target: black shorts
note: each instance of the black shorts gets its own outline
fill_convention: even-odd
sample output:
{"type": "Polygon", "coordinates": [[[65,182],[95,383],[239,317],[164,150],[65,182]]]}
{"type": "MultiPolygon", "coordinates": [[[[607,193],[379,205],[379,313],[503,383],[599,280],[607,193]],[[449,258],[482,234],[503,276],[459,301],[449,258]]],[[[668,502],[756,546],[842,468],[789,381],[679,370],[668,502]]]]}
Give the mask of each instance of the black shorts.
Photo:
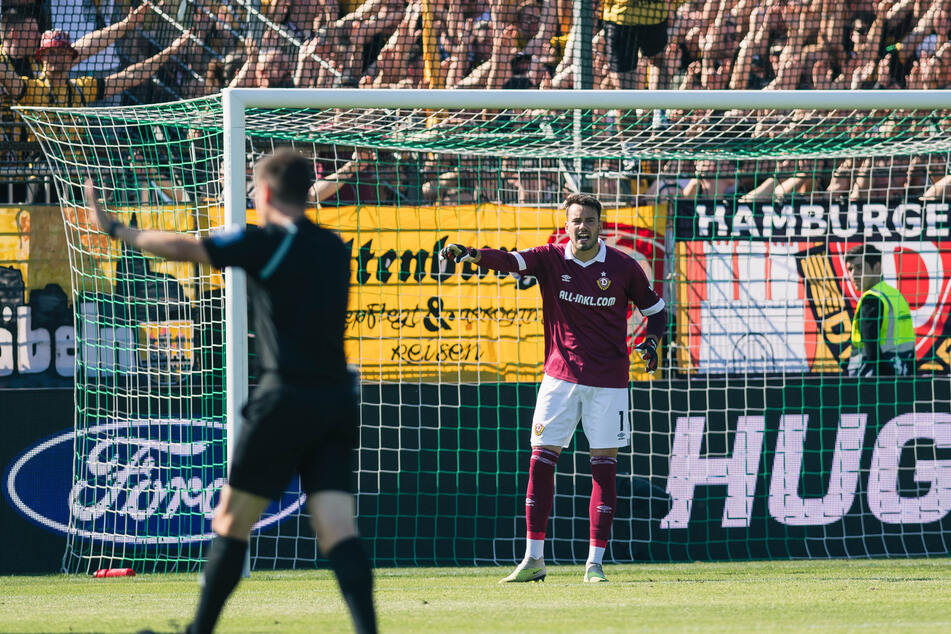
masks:
{"type": "Polygon", "coordinates": [[[668,23],[665,19],[662,23],[651,25],[621,25],[610,22],[605,22],[604,27],[609,65],[611,72],[623,73],[635,70],[638,60],[638,53],[645,57],[653,57],[664,50],[668,41],[668,23]]]}
{"type": "Polygon", "coordinates": [[[359,406],[353,383],[305,387],[262,381],[242,410],[244,421],[235,448],[228,482],[233,488],[274,500],[280,498],[294,474],[300,474],[302,491],[307,494],[325,490],[354,492],[355,451],[359,437],[359,406]]]}

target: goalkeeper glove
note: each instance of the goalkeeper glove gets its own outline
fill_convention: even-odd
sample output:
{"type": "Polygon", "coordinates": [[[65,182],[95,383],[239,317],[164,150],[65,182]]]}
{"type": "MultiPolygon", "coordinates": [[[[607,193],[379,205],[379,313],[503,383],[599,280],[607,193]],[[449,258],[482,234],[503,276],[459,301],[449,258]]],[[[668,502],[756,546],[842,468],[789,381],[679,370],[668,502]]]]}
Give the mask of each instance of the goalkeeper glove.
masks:
{"type": "Polygon", "coordinates": [[[658,366],[658,358],[656,350],[656,341],[652,338],[648,338],[636,345],[634,349],[640,354],[642,360],[646,361],[645,369],[647,373],[652,375],[658,366]]]}
{"type": "Polygon", "coordinates": [[[451,259],[457,263],[474,261],[478,256],[478,252],[475,248],[463,246],[463,245],[452,243],[445,246],[439,253],[440,259],[445,260],[451,259]]]}

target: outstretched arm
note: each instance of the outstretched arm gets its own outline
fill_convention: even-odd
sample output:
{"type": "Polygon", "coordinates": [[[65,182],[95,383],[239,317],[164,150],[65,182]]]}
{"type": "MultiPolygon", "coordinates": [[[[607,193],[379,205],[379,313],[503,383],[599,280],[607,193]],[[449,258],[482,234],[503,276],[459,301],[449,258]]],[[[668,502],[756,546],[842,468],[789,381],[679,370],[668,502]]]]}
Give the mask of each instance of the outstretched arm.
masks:
{"type": "Polygon", "coordinates": [[[372,153],[356,151],[352,154],[352,159],[346,163],[339,169],[325,178],[316,181],[312,187],[310,193],[311,198],[317,202],[321,202],[334,195],[347,183],[347,179],[359,174],[361,162],[374,159],[372,153]]]}
{"type": "Polygon", "coordinates": [[[185,32],[163,51],[143,61],[133,65],[119,72],[105,78],[102,98],[109,97],[134,87],[142,83],[148,78],[152,77],[165,62],[174,55],[178,53],[190,42],[191,30],[185,32]]]}
{"type": "Polygon", "coordinates": [[[457,263],[468,262],[491,270],[522,275],[535,275],[538,256],[531,250],[521,252],[487,248],[478,249],[456,243],[450,243],[440,250],[439,256],[443,260],[453,259],[457,263]]]}
{"type": "Polygon", "coordinates": [[[169,260],[207,264],[211,263],[208,253],[201,241],[195,237],[178,233],[152,230],[140,230],[129,227],[116,219],[114,215],[103,208],[97,198],[97,191],[90,178],[85,181],[85,194],[87,206],[93,210],[95,219],[101,230],[110,236],[136,248],[169,260]]]}
{"type": "Polygon", "coordinates": [[[131,30],[142,23],[145,15],[151,7],[150,2],[143,2],[139,7],[131,11],[123,20],[102,29],[86,34],[74,43],[73,47],[78,53],[77,61],[85,59],[103,50],[125,35],[131,30]]]}
{"type": "Polygon", "coordinates": [[[0,59],[0,89],[8,94],[14,100],[18,99],[23,91],[25,83],[24,79],[17,74],[12,66],[7,63],[5,59],[0,59]]]}

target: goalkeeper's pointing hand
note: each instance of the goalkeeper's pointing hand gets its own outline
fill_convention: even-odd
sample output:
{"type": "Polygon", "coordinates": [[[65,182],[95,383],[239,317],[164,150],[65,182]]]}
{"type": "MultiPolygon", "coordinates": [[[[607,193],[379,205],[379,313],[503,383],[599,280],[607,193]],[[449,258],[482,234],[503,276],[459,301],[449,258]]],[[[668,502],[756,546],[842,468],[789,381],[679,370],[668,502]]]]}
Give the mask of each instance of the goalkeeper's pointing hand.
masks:
{"type": "Polygon", "coordinates": [[[645,369],[647,373],[652,375],[658,366],[658,358],[656,350],[656,340],[652,338],[648,338],[636,345],[634,349],[640,354],[642,360],[646,361],[645,369]]]}
{"type": "Polygon", "coordinates": [[[452,260],[457,263],[470,262],[476,263],[481,259],[481,255],[477,249],[458,244],[452,243],[447,245],[438,253],[441,260],[452,260]]]}

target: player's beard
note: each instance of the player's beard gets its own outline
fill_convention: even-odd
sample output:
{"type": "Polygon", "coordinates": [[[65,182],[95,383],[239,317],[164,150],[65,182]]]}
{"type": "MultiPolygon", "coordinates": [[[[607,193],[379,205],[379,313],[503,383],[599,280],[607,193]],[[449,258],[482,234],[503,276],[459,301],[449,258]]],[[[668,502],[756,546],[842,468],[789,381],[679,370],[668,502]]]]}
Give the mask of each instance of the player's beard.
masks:
{"type": "Polygon", "coordinates": [[[572,245],[575,251],[587,251],[596,248],[598,245],[598,233],[591,233],[585,240],[585,245],[581,245],[581,239],[575,234],[572,245]]]}

